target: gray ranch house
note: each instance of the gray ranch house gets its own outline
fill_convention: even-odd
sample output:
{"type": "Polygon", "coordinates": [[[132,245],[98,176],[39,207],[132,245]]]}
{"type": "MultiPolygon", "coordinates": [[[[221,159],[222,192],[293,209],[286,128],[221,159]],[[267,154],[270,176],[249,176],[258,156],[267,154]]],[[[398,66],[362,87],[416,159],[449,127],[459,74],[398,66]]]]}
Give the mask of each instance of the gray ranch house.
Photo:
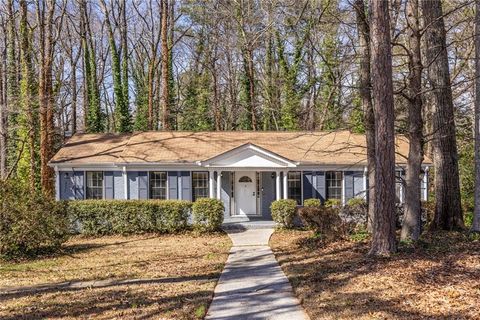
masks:
{"type": "MultiPolygon", "coordinates": [[[[105,199],[181,199],[193,201],[199,198],[206,197],[221,199],[224,204],[226,221],[238,219],[255,218],[271,219],[270,204],[277,199],[295,199],[300,206],[307,198],[337,199],[344,205],[351,197],[366,198],[368,183],[365,136],[344,131],[326,132],[257,132],[245,131],[223,132],[168,132],[156,131],[125,134],[78,134],[71,137],[50,162],[56,173],[56,198],[60,200],[105,199]]],[[[396,143],[397,182],[396,194],[398,202],[403,202],[404,196],[403,176],[408,152],[408,140],[402,136],[397,136],[396,143]]],[[[422,199],[427,200],[428,169],[432,162],[427,158],[423,165],[422,182],[422,199]]]]}

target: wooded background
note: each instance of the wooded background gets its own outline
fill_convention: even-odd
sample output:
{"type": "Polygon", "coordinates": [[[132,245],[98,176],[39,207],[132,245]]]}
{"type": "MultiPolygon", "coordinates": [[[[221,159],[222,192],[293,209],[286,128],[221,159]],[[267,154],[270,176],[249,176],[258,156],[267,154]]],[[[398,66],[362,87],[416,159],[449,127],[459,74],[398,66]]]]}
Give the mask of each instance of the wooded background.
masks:
{"type": "MultiPolygon", "coordinates": [[[[340,0],[297,1],[291,0],[227,0],[211,1],[189,0],[97,0],[2,0],[0,7],[0,172],[2,179],[18,179],[47,194],[53,194],[53,171],[46,164],[66,138],[78,132],[125,132],[149,130],[328,130],[345,129],[368,135],[371,182],[374,181],[375,153],[375,123],[380,113],[388,112],[396,134],[406,134],[411,143],[407,175],[406,212],[419,212],[419,175],[424,152],[435,160],[436,172],[432,195],[440,194],[437,211],[448,212],[449,219],[435,222],[441,229],[461,225],[460,195],[464,212],[472,212],[474,204],[474,187],[475,1],[399,0],[386,1],[340,0]],[[371,85],[387,83],[392,80],[394,113],[375,108],[372,101],[371,85]],[[390,45],[392,67],[388,70],[388,60],[378,69],[375,49],[386,42],[390,45]],[[377,19],[388,15],[388,39],[379,37],[377,19]]],[[[401,232],[408,238],[420,231],[414,227],[401,232]]],[[[374,89],[373,102],[381,98],[374,89]]]]}

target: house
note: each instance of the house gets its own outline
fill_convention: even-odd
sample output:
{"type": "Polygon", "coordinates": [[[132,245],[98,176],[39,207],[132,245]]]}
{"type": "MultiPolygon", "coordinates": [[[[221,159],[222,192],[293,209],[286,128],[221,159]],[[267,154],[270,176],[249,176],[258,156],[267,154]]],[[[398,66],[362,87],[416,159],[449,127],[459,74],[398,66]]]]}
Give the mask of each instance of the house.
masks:
{"type": "MultiPolygon", "coordinates": [[[[271,218],[269,206],[273,200],[285,198],[295,199],[299,205],[307,198],[338,199],[344,204],[350,199],[356,197],[365,198],[368,186],[365,136],[344,131],[324,132],[256,132],[246,131],[224,132],[174,132],[157,131],[126,134],[79,134],[71,137],[50,162],[56,173],[56,198],[72,200],[89,199],[182,199],[194,201],[200,197],[220,198],[225,206],[225,218],[246,217],[256,217],[271,218]]],[[[397,188],[397,201],[403,202],[403,179],[408,151],[408,142],[405,137],[399,135],[396,139],[397,188]]],[[[423,165],[422,200],[427,199],[428,169],[432,162],[427,158],[423,165]]]]}

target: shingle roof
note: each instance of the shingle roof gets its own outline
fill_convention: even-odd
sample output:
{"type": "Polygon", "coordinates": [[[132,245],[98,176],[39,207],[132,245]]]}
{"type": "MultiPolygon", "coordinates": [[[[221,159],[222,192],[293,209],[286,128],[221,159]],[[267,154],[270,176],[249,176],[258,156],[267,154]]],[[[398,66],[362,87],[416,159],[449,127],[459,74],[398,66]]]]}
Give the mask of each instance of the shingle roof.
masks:
{"type": "MultiPolygon", "coordinates": [[[[67,142],[51,160],[51,164],[66,163],[74,165],[114,163],[192,163],[208,159],[245,144],[250,143],[266,149],[283,157],[302,164],[343,164],[347,165],[366,164],[366,144],[364,135],[353,134],[348,131],[316,132],[281,132],[225,131],[211,132],[152,131],[127,134],[78,134],[70,138],[67,142]]],[[[408,152],[408,140],[403,136],[396,136],[396,163],[401,164],[406,163],[408,152]]],[[[425,159],[424,163],[431,163],[430,159],[425,159]]]]}

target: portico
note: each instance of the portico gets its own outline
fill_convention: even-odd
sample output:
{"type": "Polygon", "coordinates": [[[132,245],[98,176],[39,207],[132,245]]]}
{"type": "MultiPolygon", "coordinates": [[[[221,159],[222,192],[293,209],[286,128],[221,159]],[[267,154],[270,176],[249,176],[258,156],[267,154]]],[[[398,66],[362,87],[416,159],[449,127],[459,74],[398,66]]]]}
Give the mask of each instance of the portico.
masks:
{"type": "Polygon", "coordinates": [[[253,144],[249,143],[199,163],[208,169],[209,175],[209,197],[223,200],[231,216],[258,217],[270,218],[269,209],[271,201],[288,198],[288,169],[295,170],[298,164],[253,144]]]}

